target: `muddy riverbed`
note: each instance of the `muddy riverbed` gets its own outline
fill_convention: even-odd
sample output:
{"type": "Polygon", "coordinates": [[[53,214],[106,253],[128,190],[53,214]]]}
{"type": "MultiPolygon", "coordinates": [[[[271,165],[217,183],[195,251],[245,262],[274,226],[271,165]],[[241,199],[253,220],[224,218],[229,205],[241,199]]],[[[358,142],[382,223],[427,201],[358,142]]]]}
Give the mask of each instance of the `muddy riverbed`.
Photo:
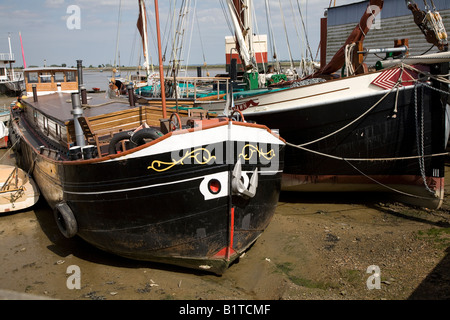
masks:
{"type": "MultiPolygon", "coordinates": [[[[274,218],[268,228],[253,246],[221,276],[212,275],[165,265],[128,260],[100,251],[78,238],[66,239],[58,232],[51,210],[42,198],[32,209],[0,215],[0,298],[16,297],[12,292],[34,297],[70,300],[287,300],[392,300],[425,299],[441,300],[450,298],[450,201],[447,193],[443,207],[438,210],[420,209],[392,202],[385,195],[351,194],[308,194],[282,193],[274,218]],[[80,288],[71,288],[71,271],[70,266],[78,266],[80,273],[80,288]],[[374,276],[374,269],[380,270],[380,278],[374,276]]],[[[0,153],[2,164],[14,164],[14,156],[2,149],[0,153]]]]}

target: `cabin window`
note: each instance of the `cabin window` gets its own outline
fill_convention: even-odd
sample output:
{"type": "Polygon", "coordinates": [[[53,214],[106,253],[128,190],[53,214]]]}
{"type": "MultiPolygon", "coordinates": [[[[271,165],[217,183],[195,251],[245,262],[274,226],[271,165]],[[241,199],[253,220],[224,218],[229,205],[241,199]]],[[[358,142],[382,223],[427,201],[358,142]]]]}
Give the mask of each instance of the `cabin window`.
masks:
{"type": "Polygon", "coordinates": [[[60,139],[58,140],[62,140],[61,131],[60,127],[56,122],[55,125],[55,130],[56,136],[60,139]]]}
{"type": "Polygon", "coordinates": [[[76,73],[73,71],[68,71],[67,74],[66,81],[69,82],[75,82],[76,80],[76,73]]]}
{"type": "Polygon", "coordinates": [[[27,75],[28,83],[38,83],[38,73],[36,72],[29,72],[27,75]]]}
{"type": "Polygon", "coordinates": [[[45,130],[46,128],[48,134],[48,120],[46,117],[43,117],[43,126],[45,130]]]}
{"type": "Polygon", "coordinates": [[[4,68],[0,68],[0,76],[5,76],[6,74],[5,70],[7,69],[4,68]]]}
{"type": "Polygon", "coordinates": [[[54,76],[55,82],[64,82],[64,72],[55,72],[54,76]]]}
{"type": "Polygon", "coordinates": [[[50,74],[52,73],[44,72],[40,74],[40,83],[49,83],[53,82],[51,80],[52,75],[50,74]]]}

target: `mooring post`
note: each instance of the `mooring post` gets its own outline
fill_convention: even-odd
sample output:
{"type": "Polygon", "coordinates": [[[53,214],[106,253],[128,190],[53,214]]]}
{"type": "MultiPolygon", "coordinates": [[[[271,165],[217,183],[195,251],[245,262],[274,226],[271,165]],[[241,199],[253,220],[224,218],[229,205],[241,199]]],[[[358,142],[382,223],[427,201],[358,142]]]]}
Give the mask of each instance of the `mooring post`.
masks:
{"type": "Polygon", "coordinates": [[[81,97],[81,103],[84,105],[88,104],[87,103],[87,92],[85,87],[83,86],[80,87],[81,97]]]}

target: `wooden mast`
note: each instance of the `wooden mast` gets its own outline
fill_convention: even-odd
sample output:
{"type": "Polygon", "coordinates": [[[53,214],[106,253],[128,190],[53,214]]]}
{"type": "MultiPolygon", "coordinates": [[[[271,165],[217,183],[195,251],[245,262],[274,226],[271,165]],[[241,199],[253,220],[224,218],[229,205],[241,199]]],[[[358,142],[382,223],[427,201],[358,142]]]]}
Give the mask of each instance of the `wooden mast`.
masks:
{"type": "Polygon", "coordinates": [[[158,0],[155,0],[155,10],[156,24],[157,36],[158,46],[159,66],[160,80],[161,92],[162,106],[163,114],[163,118],[167,118],[166,111],[166,99],[165,94],[164,77],[164,73],[162,57],[161,42],[160,30],[159,15],[158,0]]]}

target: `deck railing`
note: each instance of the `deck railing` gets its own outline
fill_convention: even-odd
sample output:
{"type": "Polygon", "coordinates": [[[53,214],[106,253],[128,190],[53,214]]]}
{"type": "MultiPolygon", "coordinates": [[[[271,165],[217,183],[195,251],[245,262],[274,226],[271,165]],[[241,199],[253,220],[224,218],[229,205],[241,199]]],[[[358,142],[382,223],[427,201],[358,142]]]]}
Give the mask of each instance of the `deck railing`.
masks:
{"type": "Polygon", "coordinates": [[[14,58],[14,54],[6,53],[0,53],[0,60],[8,61],[12,61],[16,60],[14,58]]]}
{"type": "MultiPolygon", "coordinates": [[[[176,80],[179,85],[179,93],[181,98],[185,98],[192,97],[195,99],[202,97],[204,97],[205,93],[209,93],[210,99],[219,99],[223,98],[224,94],[227,94],[229,89],[229,78],[225,77],[177,77],[176,80]],[[212,90],[213,85],[215,85],[215,89],[212,90]],[[184,86],[180,86],[181,83],[184,86]]],[[[168,77],[165,79],[174,81],[174,78],[168,77]]]]}

